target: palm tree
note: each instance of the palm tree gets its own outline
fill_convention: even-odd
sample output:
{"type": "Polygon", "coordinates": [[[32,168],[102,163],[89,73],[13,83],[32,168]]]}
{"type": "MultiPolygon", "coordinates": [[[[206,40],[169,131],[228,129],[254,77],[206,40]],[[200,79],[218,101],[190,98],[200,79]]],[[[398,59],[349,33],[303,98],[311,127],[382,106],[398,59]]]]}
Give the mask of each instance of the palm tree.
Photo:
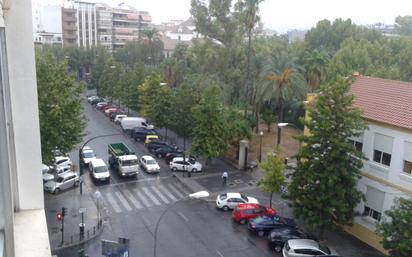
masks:
{"type": "MultiPolygon", "coordinates": [[[[307,91],[307,88],[300,70],[296,63],[296,57],[291,56],[286,50],[281,50],[273,53],[269,62],[266,66],[266,72],[264,74],[267,84],[266,90],[264,92],[265,97],[269,100],[273,97],[276,100],[278,108],[277,122],[283,122],[283,111],[285,102],[292,99],[302,99],[307,91]]],[[[278,126],[278,135],[277,142],[280,143],[280,129],[278,126]]]]}
{"type": "Polygon", "coordinates": [[[148,43],[150,54],[151,63],[154,65],[156,64],[155,51],[155,49],[158,50],[161,52],[163,51],[163,44],[161,40],[160,35],[158,30],[154,28],[143,31],[145,36],[146,36],[148,43]],[[158,49],[155,48],[160,48],[158,49]]]}
{"type": "Polygon", "coordinates": [[[324,79],[329,62],[329,56],[324,52],[319,52],[318,49],[310,52],[306,52],[303,58],[304,65],[305,71],[305,75],[306,81],[313,93],[314,90],[318,89],[320,85],[324,79]]]}

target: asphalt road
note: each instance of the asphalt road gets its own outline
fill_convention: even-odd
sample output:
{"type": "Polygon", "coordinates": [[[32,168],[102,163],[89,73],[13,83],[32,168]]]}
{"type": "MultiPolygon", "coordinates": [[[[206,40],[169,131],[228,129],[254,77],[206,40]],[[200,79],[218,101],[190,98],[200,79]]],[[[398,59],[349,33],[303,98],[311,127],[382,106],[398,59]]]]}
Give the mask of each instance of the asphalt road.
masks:
{"type": "MultiPolygon", "coordinates": [[[[232,222],[230,212],[224,212],[216,209],[214,202],[207,202],[203,200],[181,200],[191,192],[173,176],[164,160],[160,159],[161,172],[156,175],[140,172],[137,178],[122,178],[111,172],[111,180],[109,184],[95,184],[86,173],[84,177],[84,190],[89,193],[93,193],[97,189],[101,192],[105,219],[105,228],[101,236],[88,242],[84,247],[89,256],[101,256],[101,239],[116,241],[119,237],[128,238],[130,242],[130,256],[153,256],[154,234],[156,222],[167,207],[178,201],[165,215],[160,223],[157,241],[157,256],[176,257],[214,256],[218,257],[277,256],[267,248],[267,239],[249,234],[246,227],[232,222]]],[[[121,129],[107,118],[104,114],[85,103],[85,114],[88,120],[87,133],[84,138],[86,140],[94,136],[121,133],[121,129]]],[[[149,153],[143,144],[134,142],[130,137],[122,135],[99,138],[88,143],[98,156],[107,162],[108,158],[107,147],[109,143],[124,142],[139,156],[149,153]]],[[[77,256],[78,247],[57,252],[57,256],[77,256]]],[[[73,152],[71,156],[74,163],[78,163],[77,152],[73,152]]],[[[210,187],[211,193],[222,189],[210,187]]],[[[258,199],[264,201],[263,196],[259,194],[258,199]]],[[[232,187],[231,191],[236,191],[236,187],[232,187]]],[[[255,190],[251,190],[252,196],[255,190]]]]}

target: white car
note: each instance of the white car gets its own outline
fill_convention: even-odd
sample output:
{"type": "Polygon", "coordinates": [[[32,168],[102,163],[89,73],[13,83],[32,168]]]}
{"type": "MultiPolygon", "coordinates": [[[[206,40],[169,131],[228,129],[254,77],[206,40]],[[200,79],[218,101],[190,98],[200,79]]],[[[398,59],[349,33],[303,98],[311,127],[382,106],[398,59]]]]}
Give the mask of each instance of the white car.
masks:
{"type": "Polygon", "coordinates": [[[217,196],[216,203],[217,208],[223,209],[224,211],[228,211],[229,209],[233,209],[240,203],[253,203],[257,204],[259,203],[257,199],[253,197],[242,195],[244,194],[238,193],[225,193],[217,196]]]}
{"type": "Polygon", "coordinates": [[[82,150],[82,163],[87,167],[88,167],[91,160],[96,158],[96,156],[93,150],[88,146],[84,146],[82,150]]]}
{"type": "Polygon", "coordinates": [[[124,114],[117,114],[114,119],[115,124],[120,124],[122,119],[128,116],[124,114]]]}
{"type": "Polygon", "coordinates": [[[48,181],[48,182],[44,184],[44,190],[54,194],[58,193],[62,190],[77,186],[79,185],[80,181],[79,177],[76,173],[72,172],[65,172],[65,173],[58,175],[56,179],[54,180],[48,181]]]}
{"type": "Polygon", "coordinates": [[[54,168],[49,170],[49,171],[43,174],[43,182],[45,183],[49,181],[54,180],[58,175],[71,171],[71,166],[58,166],[54,168]]]}
{"type": "Polygon", "coordinates": [[[194,159],[185,158],[185,160],[183,160],[183,157],[175,157],[169,164],[171,170],[174,171],[189,171],[194,173],[197,172],[201,172],[202,170],[202,166],[199,162],[192,160],[194,159]]]}
{"type": "Polygon", "coordinates": [[[286,242],[284,246],[282,251],[283,257],[309,257],[320,256],[318,257],[325,256],[338,256],[338,254],[332,249],[313,240],[309,239],[291,239],[286,242]]]}
{"type": "Polygon", "coordinates": [[[99,99],[99,97],[95,95],[91,96],[90,95],[87,99],[89,103],[95,100],[99,99]]]}
{"type": "Polygon", "coordinates": [[[159,173],[160,171],[160,167],[156,160],[151,156],[147,155],[146,156],[142,156],[140,159],[140,165],[142,169],[148,173],[159,173]]]}
{"type": "Polygon", "coordinates": [[[44,164],[42,164],[42,174],[48,173],[50,169],[50,167],[44,164]]]}
{"type": "Polygon", "coordinates": [[[57,156],[56,158],[55,156],[55,161],[54,166],[57,167],[61,167],[72,166],[72,162],[70,158],[65,156],[57,156]]]}

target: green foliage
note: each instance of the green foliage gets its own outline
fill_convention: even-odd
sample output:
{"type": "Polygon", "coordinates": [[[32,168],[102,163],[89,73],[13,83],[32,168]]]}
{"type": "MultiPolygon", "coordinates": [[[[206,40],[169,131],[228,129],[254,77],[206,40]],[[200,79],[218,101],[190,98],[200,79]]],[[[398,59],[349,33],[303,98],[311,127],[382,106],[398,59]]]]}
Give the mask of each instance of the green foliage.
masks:
{"type": "Polygon", "coordinates": [[[399,16],[395,18],[395,28],[398,33],[402,35],[408,36],[412,36],[412,16],[399,16]]]}
{"type": "Polygon", "coordinates": [[[199,104],[193,107],[192,109],[194,117],[194,125],[192,143],[192,152],[204,155],[208,157],[215,157],[223,155],[226,151],[228,147],[227,138],[227,132],[225,129],[225,121],[223,117],[223,107],[219,100],[219,93],[217,87],[210,87],[205,91],[199,104]]]}
{"type": "Polygon", "coordinates": [[[138,86],[138,90],[139,100],[138,107],[140,111],[140,114],[145,117],[152,117],[153,105],[155,102],[159,100],[158,95],[162,87],[160,77],[158,74],[152,74],[145,78],[143,85],[138,86]]]}
{"type": "Polygon", "coordinates": [[[85,118],[82,113],[80,94],[83,89],[80,85],[75,84],[74,79],[67,73],[67,65],[65,61],[58,61],[50,55],[40,52],[36,52],[36,65],[40,126],[42,155],[44,163],[49,164],[53,163],[53,150],[58,149],[64,152],[69,152],[77,143],[81,142],[85,125],[85,118]]]}
{"type": "Polygon", "coordinates": [[[284,168],[284,158],[277,155],[268,155],[266,161],[258,164],[260,168],[263,172],[263,179],[259,180],[259,185],[263,191],[270,193],[270,208],[272,205],[272,197],[273,193],[279,191],[280,187],[285,183],[285,178],[283,172],[284,168]]]}
{"type": "Polygon", "coordinates": [[[152,120],[157,127],[162,128],[167,128],[171,125],[172,115],[173,117],[172,108],[173,101],[172,96],[172,91],[170,87],[162,86],[157,93],[157,99],[152,104],[150,113],[151,113],[150,119],[152,120]]]}
{"type": "Polygon", "coordinates": [[[269,133],[270,131],[270,126],[275,122],[276,118],[276,117],[273,110],[270,108],[265,108],[263,112],[262,117],[263,121],[267,124],[267,129],[269,133]]]}
{"type": "Polygon", "coordinates": [[[391,210],[384,211],[386,216],[382,222],[377,224],[377,231],[379,235],[383,238],[382,244],[385,249],[389,251],[391,257],[408,257],[412,256],[412,199],[398,198],[395,203],[391,210]]]}
{"type": "Polygon", "coordinates": [[[191,87],[186,84],[179,87],[174,91],[173,97],[172,114],[173,112],[172,119],[172,127],[176,133],[182,136],[187,137],[191,135],[194,125],[194,119],[192,109],[197,103],[195,99],[193,91],[191,87]]]}
{"type": "Polygon", "coordinates": [[[311,120],[304,122],[312,134],[298,138],[304,145],[297,157],[299,161],[293,176],[293,181],[290,186],[290,196],[293,204],[296,217],[301,218],[305,221],[309,228],[314,230],[319,229],[321,237],[324,229],[343,224],[349,224],[353,219],[355,214],[354,209],[358,203],[362,200],[363,196],[356,188],[357,181],[360,177],[360,171],[362,164],[363,154],[355,149],[352,144],[348,143],[349,138],[359,136],[366,127],[365,122],[360,117],[360,111],[352,106],[353,96],[347,94],[351,84],[342,78],[337,78],[335,83],[322,86],[314,106],[309,106],[308,110],[311,120]]]}
{"type": "Polygon", "coordinates": [[[104,73],[107,66],[111,66],[110,65],[113,61],[109,53],[103,48],[95,48],[94,65],[92,66],[90,83],[92,88],[96,88],[97,93],[98,95],[102,95],[102,89],[100,85],[100,80],[104,73]]]}

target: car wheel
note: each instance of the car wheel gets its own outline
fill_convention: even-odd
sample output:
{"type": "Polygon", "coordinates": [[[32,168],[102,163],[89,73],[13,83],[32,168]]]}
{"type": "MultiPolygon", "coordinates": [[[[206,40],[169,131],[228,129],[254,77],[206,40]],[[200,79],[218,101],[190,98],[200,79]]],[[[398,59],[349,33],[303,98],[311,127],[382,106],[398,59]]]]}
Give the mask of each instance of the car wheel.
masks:
{"type": "Polygon", "coordinates": [[[240,224],[246,224],[247,220],[242,218],[241,220],[240,218],[240,222],[239,220],[240,224]]]}
{"type": "Polygon", "coordinates": [[[175,168],[174,166],[172,169],[173,172],[176,172],[177,170],[176,166],[175,168]]]}
{"type": "Polygon", "coordinates": [[[265,231],[258,231],[258,233],[257,233],[259,237],[263,237],[265,233],[263,232],[265,231]]]}
{"type": "Polygon", "coordinates": [[[159,152],[157,155],[158,158],[162,158],[162,156],[159,152]]]}
{"type": "Polygon", "coordinates": [[[60,192],[60,190],[61,189],[57,188],[54,190],[54,194],[56,194],[60,192]]]}
{"type": "Polygon", "coordinates": [[[223,211],[228,211],[229,209],[229,207],[227,206],[223,206],[222,210],[223,208],[223,211]]]}
{"type": "Polygon", "coordinates": [[[274,249],[276,251],[274,252],[280,253],[282,250],[282,246],[278,245],[276,245],[274,249]]]}
{"type": "Polygon", "coordinates": [[[194,167],[192,170],[193,173],[196,173],[197,171],[196,167],[195,169],[194,167]]]}

